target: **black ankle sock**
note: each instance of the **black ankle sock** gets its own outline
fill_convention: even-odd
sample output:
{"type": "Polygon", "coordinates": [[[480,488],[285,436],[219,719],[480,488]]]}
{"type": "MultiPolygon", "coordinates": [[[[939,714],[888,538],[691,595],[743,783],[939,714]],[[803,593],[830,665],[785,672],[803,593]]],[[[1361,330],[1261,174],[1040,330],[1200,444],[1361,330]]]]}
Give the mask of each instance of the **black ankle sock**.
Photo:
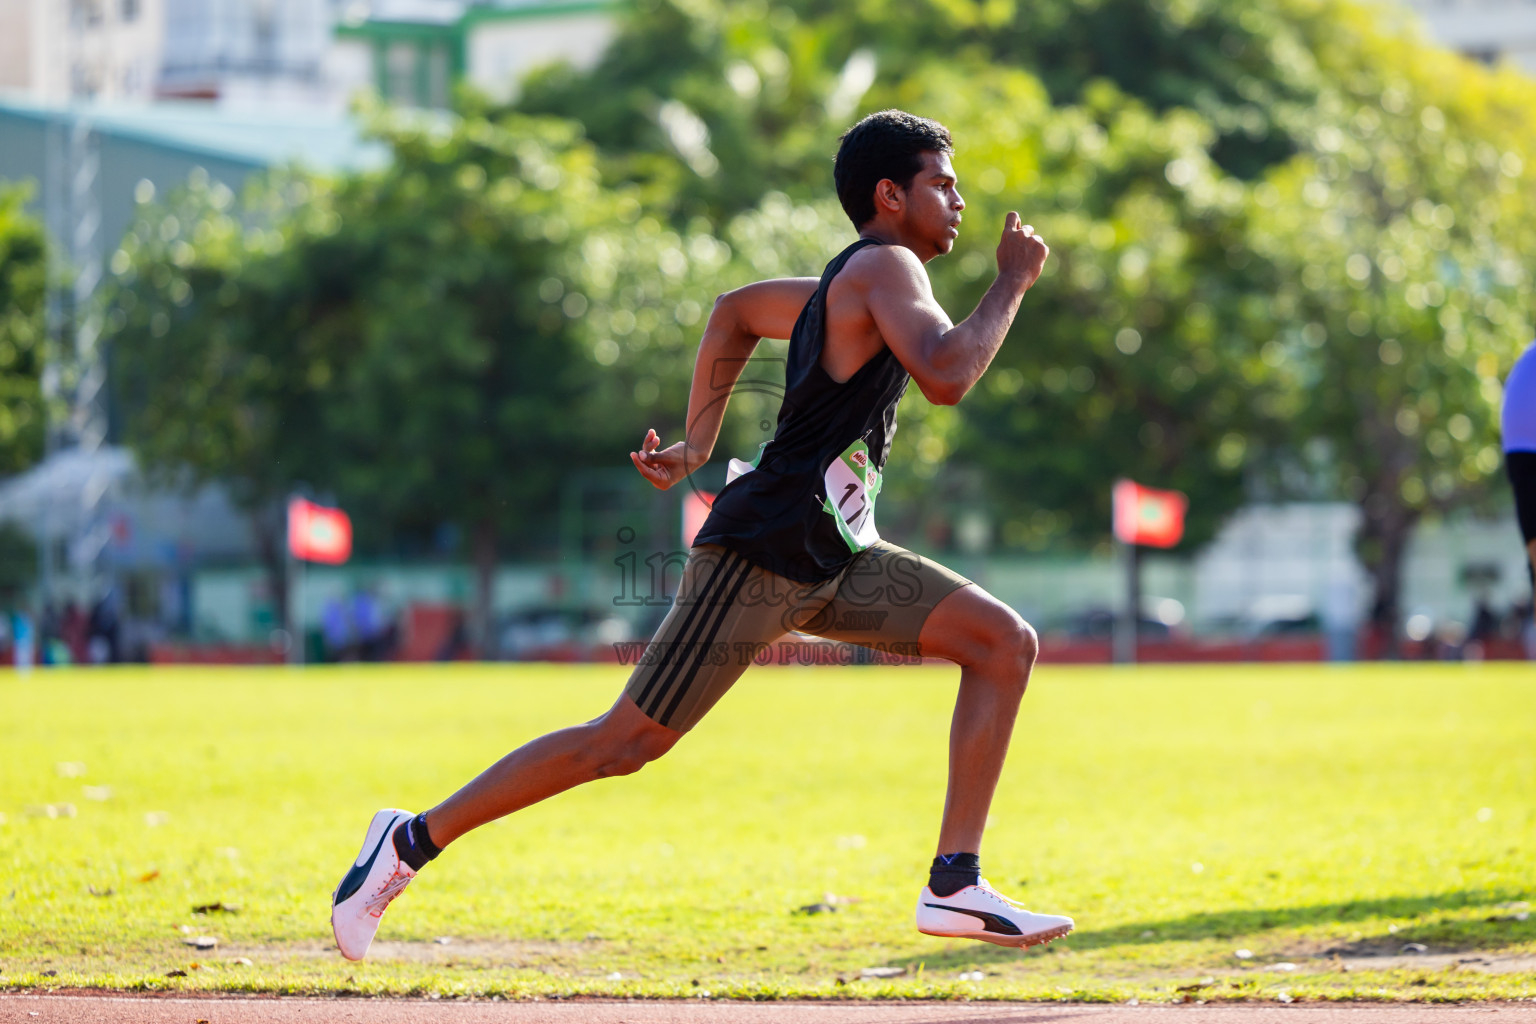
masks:
{"type": "Polygon", "coordinates": [[[399,857],[415,871],[420,871],[425,865],[441,853],[441,849],[433,842],[427,829],[425,812],[396,827],[393,836],[394,844],[399,857]]]}
{"type": "Polygon", "coordinates": [[[933,860],[930,872],[929,888],[936,896],[947,897],[968,886],[979,884],[979,854],[961,852],[938,856],[933,860]]]}

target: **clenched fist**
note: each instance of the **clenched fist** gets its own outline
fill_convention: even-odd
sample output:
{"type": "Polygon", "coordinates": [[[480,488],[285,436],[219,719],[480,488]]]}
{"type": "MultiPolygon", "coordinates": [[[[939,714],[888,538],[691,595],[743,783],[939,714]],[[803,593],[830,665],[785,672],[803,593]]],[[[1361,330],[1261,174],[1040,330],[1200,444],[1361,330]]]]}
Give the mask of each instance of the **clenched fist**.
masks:
{"type": "Polygon", "coordinates": [[[1032,226],[1023,224],[1018,212],[1008,212],[997,253],[999,276],[1015,279],[1021,292],[1033,285],[1040,275],[1049,253],[1049,248],[1040,237],[1035,234],[1032,226]]]}

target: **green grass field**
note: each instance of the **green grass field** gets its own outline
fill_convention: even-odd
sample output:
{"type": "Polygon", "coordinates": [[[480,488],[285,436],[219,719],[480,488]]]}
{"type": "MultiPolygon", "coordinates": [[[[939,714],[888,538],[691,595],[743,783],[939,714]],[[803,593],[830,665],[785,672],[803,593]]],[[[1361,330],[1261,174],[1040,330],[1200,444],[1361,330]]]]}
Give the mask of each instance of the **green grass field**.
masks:
{"type": "Polygon", "coordinates": [[[931,668],[755,669],[674,753],[636,776],[594,784],[464,838],[391,908],[370,961],[349,965],[330,946],[327,899],[378,806],[426,807],[522,740],[604,710],[625,678],[618,668],[529,666],[47,672],[0,677],[0,988],[73,987],[521,996],[590,993],[669,996],[1093,999],[1507,999],[1536,997],[1536,921],[1520,906],[1536,889],[1536,676],[1529,665],[1239,666],[1037,670],[983,849],[984,872],[1008,894],[1078,920],[1072,938],[1028,953],[918,935],[910,918],[935,837],[956,671],[931,668]],[[1495,954],[1516,969],[1492,973],[1464,960],[1495,954]],[[831,894],[840,898],[835,913],[796,913],[831,894]],[[1397,954],[1410,942],[1429,951],[1376,964],[1368,954],[1397,954]],[[894,979],[862,979],[871,967],[906,968],[894,979]],[[201,953],[183,941],[213,935],[219,948],[201,953]],[[217,902],[239,909],[198,914],[192,908],[217,902]]]}

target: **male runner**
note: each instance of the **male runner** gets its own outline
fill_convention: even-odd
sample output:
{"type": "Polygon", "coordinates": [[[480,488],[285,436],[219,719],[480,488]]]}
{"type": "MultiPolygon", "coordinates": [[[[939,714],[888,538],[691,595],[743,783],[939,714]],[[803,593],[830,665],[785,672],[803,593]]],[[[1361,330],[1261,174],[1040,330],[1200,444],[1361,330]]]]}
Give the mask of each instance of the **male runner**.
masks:
{"type": "Polygon", "coordinates": [[[995,891],[978,873],[983,829],[1037,649],[1034,631],[1011,608],[942,566],[878,539],[873,512],[896,423],[896,408],[910,378],[933,403],[955,404],[975,385],[1004,341],[1022,298],[1042,270],[1049,249],[1015,213],[1008,213],[997,253],[998,276],[971,316],[954,326],[934,299],[923,264],[953,248],[964,207],[951,163],[952,140],[944,126],[897,110],[866,117],[844,135],[833,169],[838,195],[860,237],[829,264],[822,277],[758,282],[719,297],[704,331],[691,385],[686,438],[663,450],[653,429],[630,458],[655,487],[668,489],[708,462],[730,390],[761,337],[790,339],[786,389],[774,436],[751,466],[736,461],[686,561],[675,602],[616,703],[598,719],[537,738],[509,754],[438,806],[420,815],[387,808],[374,815],[359,855],[333,895],[332,922],[339,948],[350,960],[364,957],[386,906],[442,848],[472,829],[582,783],[633,772],[670,750],[743,673],[754,651],[791,631],[951,660],[962,668],[950,734],[949,779],[935,858],[916,907],[921,932],[1023,947],[1061,937],[1074,927],[1069,917],[1032,913],[995,891]]]}
{"type": "MultiPolygon", "coordinates": [[[[1505,384],[1501,420],[1502,441],[1506,459],[1506,469],[1513,488],[1518,520],[1529,555],[1533,592],[1536,596],[1536,342],[1533,342],[1517,360],[1505,384]]],[[[1524,624],[1528,657],[1536,658],[1536,622],[1524,624]]]]}

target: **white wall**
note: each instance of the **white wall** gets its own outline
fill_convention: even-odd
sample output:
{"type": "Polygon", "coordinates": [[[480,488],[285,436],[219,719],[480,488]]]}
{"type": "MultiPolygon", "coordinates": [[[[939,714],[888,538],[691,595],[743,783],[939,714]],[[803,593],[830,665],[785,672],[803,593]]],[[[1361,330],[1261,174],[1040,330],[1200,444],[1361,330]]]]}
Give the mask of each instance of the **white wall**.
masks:
{"type": "Polygon", "coordinates": [[[169,95],[203,91],[216,94],[221,106],[294,106],[339,108],[345,103],[345,94],[331,87],[324,70],[331,45],[337,5],[335,0],[163,0],[167,5],[167,29],[160,89],[169,95]]]}
{"type": "Polygon", "coordinates": [[[1359,519],[1358,510],[1344,502],[1247,507],[1234,516],[1195,560],[1195,602],[1189,613],[1197,621],[1235,619],[1248,615],[1262,599],[1291,595],[1305,597],[1315,611],[1329,611],[1336,618],[1358,619],[1369,600],[1369,584],[1352,551],[1352,541],[1359,519]]]}
{"type": "Polygon", "coordinates": [[[372,46],[364,40],[349,38],[339,38],[334,40],[322,63],[322,75],[331,94],[339,98],[342,103],[348,103],[360,93],[372,91],[375,86],[372,46]]]}
{"type": "Polygon", "coordinates": [[[467,76],[474,85],[500,101],[515,97],[519,80],[529,71],[539,66],[564,61],[583,69],[595,65],[616,33],[613,16],[605,13],[586,13],[525,20],[512,20],[483,23],[475,28],[468,41],[467,76]]]}
{"type": "MultiPolygon", "coordinates": [[[[1249,617],[1258,606],[1286,597],[1298,598],[1326,621],[1357,619],[1367,613],[1372,595],[1370,579],[1354,555],[1353,539],[1359,512],[1351,505],[1329,503],[1247,507],[1236,514],[1205,549],[1188,561],[1152,552],[1143,556],[1142,592],[1145,598],[1174,598],[1185,605],[1189,623],[1197,629],[1249,617]]],[[[1436,621],[1469,622],[1477,594],[1461,578],[1467,566],[1495,566],[1499,578],[1487,594],[1498,612],[1531,595],[1524,550],[1512,515],[1493,520],[1463,516],[1417,530],[1407,550],[1402,601],[1403,615],[1426,614],[1436,621]]],[[[1123,568],[1111,557],[1020,558],[1009,556],[972,557],[945,555],[940,559],[984,586],[1041,628],[1053,629],[1074,613],[1093,607],[1120,607],[1124,592],[1123,568]]]]}
{"type": "Polygon", "coordinates": [[[34,0],[0,0],[0,90],[27,91],[31,89],[34,71],[32,51],[36,44],[34,31],[36,20],[33,14],[34,0]]]}
{"type": "Polygon", "coordinates": [[[1442,45],[1467,53],[1497,53],[1536,74],[1536,3],[1531,0],[1405,0],[1425,21],[1433,38],[1442,45]]]}
{"type": "Polygon", "coordinates": [[[107,99],[138,99],[151,97],[158,71],[164,25],[163,0],[137,0],[130,18],[125,18],[124,0],[87,0],[80,10],[96,12],[94,17],[76,17],[74,4],[65,0],[0,0],[0,88],[15,88],[42,102],[58,102],[74,97],[92,96],[107,99]]]}

